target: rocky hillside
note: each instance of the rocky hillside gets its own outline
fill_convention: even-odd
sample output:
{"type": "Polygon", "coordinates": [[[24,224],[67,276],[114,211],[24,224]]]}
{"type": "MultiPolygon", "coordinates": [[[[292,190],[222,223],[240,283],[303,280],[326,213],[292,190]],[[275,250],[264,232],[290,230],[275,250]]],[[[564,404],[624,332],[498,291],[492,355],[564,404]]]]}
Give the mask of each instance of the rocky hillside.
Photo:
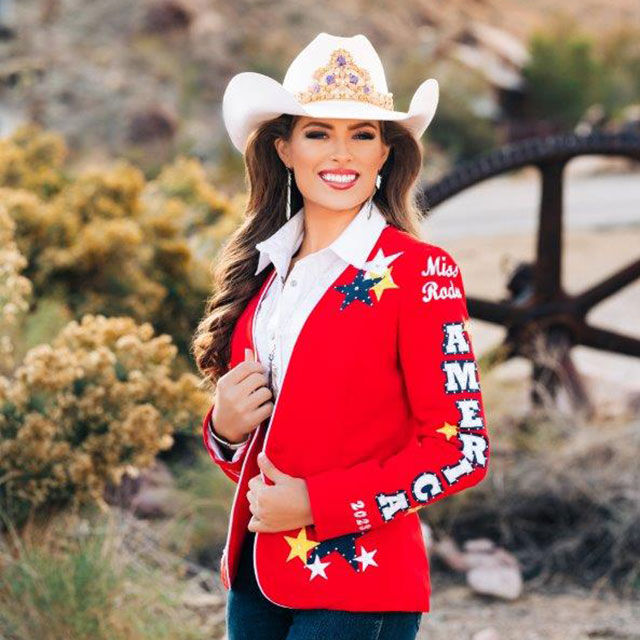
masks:
{"type": "MultiPolygon", "coordinates": [[[[82,2],[78,0],[0,0],[0,135],[8,135],[16,124],[28,118],[63,133],[78,161],[116,154],[128,155],[134,160],[152,157],[158,165],[182,150],[207,159],[219,159],[229,148],[220,120],[220,101],[227,81],[236,72],[249,69],[263,72],[281,80],[288,63],[304,45],[320,31],[346,35],[365,33],[374,43],[383,58],[398,108],[404,109],[420,81],[431,76],[439,78],[445,91],[448,81],[478,82],[473,74],[464,73],[464,66],[484,72],[479,81],[500,84],[518,83],[517,69],[526,57],[526,40],[531,31],[548,23],[558,8],[552,0],[419,0],[385,3],[368,0],[331,0],[321,3],[310,0],[285,0],[276,3],[259,0],[159,0],[82,2]],[[490,57],[483,57],[490,41],[490,57]]],[[[585,12],[585,3],[577,0],[562,4],[565,14],[579,20],[584,28],[598,34],[622,24],[640,24],[640,4],[635,0],[593,0],[585,12]]]]}

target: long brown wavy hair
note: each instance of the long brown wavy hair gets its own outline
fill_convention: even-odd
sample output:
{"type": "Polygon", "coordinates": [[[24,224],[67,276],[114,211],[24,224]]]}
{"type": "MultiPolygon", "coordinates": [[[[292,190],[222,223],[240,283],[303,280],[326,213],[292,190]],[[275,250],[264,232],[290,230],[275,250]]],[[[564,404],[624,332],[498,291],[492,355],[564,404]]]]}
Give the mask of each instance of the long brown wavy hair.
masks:
{"type": "MultiPolygon", "coordinates": [[[[249,197],[242,223],[220,250],[213,268],[213,293],[206,301],[204,315],[196,330],[191,343],[191,350],[198,368],[205,377],[202,383],[215,385],[219,377],[228,371],[231,336],[236,322],[250,300],[262,285],[268,274],[268,268],[256,275],[258,252],[255,245],[272,234],[286,222],[287,173],[286,168],[276,151],[275,140],[279,138],[289,140],[298,116],[283,114],[258,126],[249,139],[244,156],[249,197]]],[[[381,183],[374,196],[374,201],[389,224],[418,237],[420,213],[415,202],[414,188],[422,166],[423,154],[422,146],[406,128],[397,122],[381,120],[380,125],[382,140],[391,147],[388,157],[380,172],[381,183]]],[[[292,179],[291,192],[291,210],[294,214],[304,204],[302,195],[292,179]]]]}

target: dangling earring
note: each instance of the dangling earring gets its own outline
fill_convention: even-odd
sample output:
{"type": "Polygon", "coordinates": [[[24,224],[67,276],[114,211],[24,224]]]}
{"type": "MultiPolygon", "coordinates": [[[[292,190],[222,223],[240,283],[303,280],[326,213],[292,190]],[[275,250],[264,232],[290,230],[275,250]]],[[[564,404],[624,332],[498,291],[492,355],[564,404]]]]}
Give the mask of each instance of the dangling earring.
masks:
{"type": "Polygon", "coordinates": [[[378,173],[376,179],[376,188],[372,194],[369,199],[369,209],[367,214],[367,218],[370,219],[372,211],[373,203],[373,199],[375,192],[379,189],[381,182],[381,174],[378,173]]]}
{"type": "Polygon", "coordinates": [[[292,170],[287,167],[287,192],[286,215],[286,219],[289,220],[291,216],[291,186],[292,170]]]}

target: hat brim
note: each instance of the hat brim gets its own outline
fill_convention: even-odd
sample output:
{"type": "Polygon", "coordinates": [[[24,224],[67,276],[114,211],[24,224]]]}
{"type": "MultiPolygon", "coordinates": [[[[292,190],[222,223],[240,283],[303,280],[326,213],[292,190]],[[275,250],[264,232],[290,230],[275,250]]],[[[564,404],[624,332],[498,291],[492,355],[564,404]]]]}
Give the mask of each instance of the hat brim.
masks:
{"type": "Polygon", "coordinates": [[[228,133],[235,147],[244,154],[247,141],[252,131],[264,121],[277,117],[283,113],[321,118],[369,119],[398,121],[408,128],[416,138],[420,138],[434,117],[439,97],[439,89],[437,79],[430,78],[422,82],[413,95],[408,112],[392,111],[362,101],[342,100],[330,100],[309,102],[303,107],[284,86],[271,77],[255,72],[242,72],[234,76],[227,85],[222,102],[223,119],[228,133]]]}

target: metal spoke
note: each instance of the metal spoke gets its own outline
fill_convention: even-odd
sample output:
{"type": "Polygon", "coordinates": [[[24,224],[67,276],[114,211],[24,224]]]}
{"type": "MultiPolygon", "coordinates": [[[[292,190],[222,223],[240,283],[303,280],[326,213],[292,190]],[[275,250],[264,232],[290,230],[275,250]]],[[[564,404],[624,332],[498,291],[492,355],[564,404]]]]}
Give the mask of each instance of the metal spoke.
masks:
{"type": "Polygon", "coordinates": [[[535,269],[534,286],[535,296],[538,301],[547,301],[556,299],[561,294],[562,245],[563,235],[563,173],[565,166],[565,161],[559,161],[540,165],[542,180],[542,190],[540,202],[538,234],[537,239],[537,260],[535,269]]]}
{"type": "Polygon", "coordinates": [[[630,356],[640,357],[640,339],[625,335],[609,330],[585,325],[580,332],[580,343],[590,347],[630,356]]]}
{"type": "Polygon", "coordinates": [[[640,160],[640,135],[631,132],[615,133],[596,131],[583,137],[572,133],[522,140],[496,149],[458,167],[433,184],[425,185],[416,200],[426,214],[443,201],[487,179],[528,166],[537,166],[541,177],[541,190],[535,264],[520,263],[511,275],[507,287],[510,297],[505,300],[489,300],[467,295],[468,312],[471,316],[506,328],[506,338],[485,361],[492,364],[501,362],[518,354],[528,358],[532,361],[533,383],[531,396],[535,405],[542,402],[541,392],[554,399],[559,385],[566,389],[575,410],[592,414],[593,407],[571,356],[571,349],[578,344],[610,352],[640,357],[640,339],[585,324],[585,316],[590,309],[640,278],[640,258],[574,297],[567,295],[562,286],[563,225],[563,175],[565,166],[572,158],[584,155],[601,155],[625,157],[640,160]]]}
{"type": "Polygon", "coordinates": [[[585,315],[587,311],[603,300],[613,295],[626,286],[636,280],[640,277],[640,259],[623,268],[603,281],[579,294],[574,297],[574,301],[578,309],[585,315]]]}

